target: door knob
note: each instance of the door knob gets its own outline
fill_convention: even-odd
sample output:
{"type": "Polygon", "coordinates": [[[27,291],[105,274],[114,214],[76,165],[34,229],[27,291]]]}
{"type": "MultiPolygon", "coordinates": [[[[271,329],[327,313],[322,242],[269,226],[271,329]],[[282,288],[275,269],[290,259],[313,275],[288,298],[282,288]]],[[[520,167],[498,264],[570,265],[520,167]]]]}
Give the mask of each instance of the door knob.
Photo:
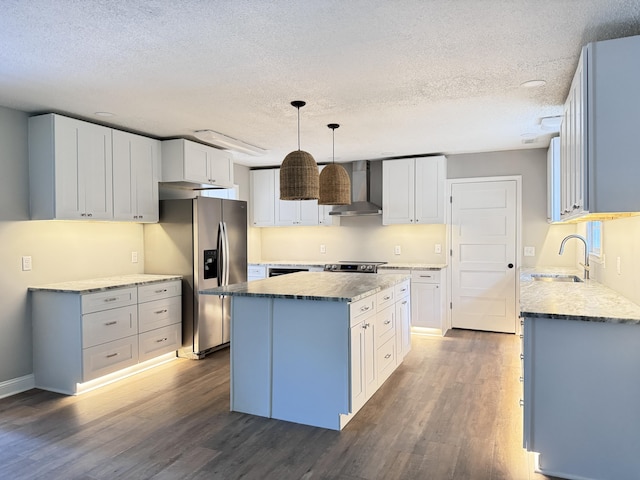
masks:
{"type": "Polygon", "coordinates": [[[510,269],[514,267],[514,264],[513,263],[509,263],[508,266],[509,270],[510,269]]]}

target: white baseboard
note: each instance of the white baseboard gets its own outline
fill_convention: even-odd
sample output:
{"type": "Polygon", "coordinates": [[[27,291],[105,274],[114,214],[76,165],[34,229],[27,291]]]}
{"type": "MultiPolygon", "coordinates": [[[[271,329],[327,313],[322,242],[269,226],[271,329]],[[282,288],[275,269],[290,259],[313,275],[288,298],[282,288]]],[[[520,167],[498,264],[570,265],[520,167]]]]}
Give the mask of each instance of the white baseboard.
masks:
{"type": "Polygon", "coordinates": [[[30,374],[22,377],[20,377],[6,381],[0,383],[0,398],[4,398],[13,395],[35,388],[35,384],[34,375],[30,374]]]}

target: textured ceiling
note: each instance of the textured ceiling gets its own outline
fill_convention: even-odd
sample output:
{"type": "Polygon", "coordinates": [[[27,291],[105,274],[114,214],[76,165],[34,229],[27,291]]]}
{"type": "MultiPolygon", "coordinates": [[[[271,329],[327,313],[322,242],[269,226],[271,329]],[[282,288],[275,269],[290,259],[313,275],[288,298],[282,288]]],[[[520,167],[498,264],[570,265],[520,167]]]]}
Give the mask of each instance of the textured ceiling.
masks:
{"type": "Polygon", "coordinates": [[[289,102],[300,98],[308,103],[301,111],[301,149],[311,152],[320,163],[331,159],[331,122],[342,125],[335,133],[336,160],[340,161],[438,153],[458,153],[547,147],[550,134],[540,128],[540,117],[560,115],[582,44],[592,41],[640,34],[640,0],[229,0],[131,1],[109,0],[0,0],[0,105],[32,113],[59,112],[159,137],[193,136],[193,130],[212,129],[269,150],[263,157],[235,154],[237,162],[247,165],[277,165],[288,152],[297,148],[296,111],[289,102]],[[546,86],[526,90],[519,84],[532,79],[546,80],[546,86]],[[113,112],[113,118],[96,117],[98,111],[113,112]]]}

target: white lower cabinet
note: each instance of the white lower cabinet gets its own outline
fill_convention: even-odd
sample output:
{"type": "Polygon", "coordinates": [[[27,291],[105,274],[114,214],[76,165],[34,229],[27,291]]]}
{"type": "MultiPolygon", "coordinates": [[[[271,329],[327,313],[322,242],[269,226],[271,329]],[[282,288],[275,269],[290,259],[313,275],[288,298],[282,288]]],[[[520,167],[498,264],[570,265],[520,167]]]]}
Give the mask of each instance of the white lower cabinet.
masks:
{"type": "Polygon", "coordinates": [[[85,383],[116,372],[178,349],[181,343],[181,280],[173,280],[137,286],[116,288],[94,293],[32,289],[33,348],[35,387],[66,394],[76,394],[99,385],[100,381],[89,385],[85,383]]]}
{"type": "Polygon", "coordinates": [[[443,291],[442,270],[414,270],[412,273],[411,288],[412,308],[412,328],[415,333],[443,335],[446,331],[443,313],[444,309],[443,304],[445,297],[443,291]]]}

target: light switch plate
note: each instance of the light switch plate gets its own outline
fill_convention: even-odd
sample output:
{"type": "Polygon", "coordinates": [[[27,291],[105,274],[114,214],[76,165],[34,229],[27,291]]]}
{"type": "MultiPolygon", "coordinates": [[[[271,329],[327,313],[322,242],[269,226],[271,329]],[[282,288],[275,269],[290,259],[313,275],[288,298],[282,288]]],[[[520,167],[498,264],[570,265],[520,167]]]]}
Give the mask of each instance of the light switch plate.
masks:
{"type": "Polygon", "coordinates": [[[528,257],[532,257],[535,256],[535,247],[531,246],[525,246],[524,249],[524,256],[528,257]]]}
{"type": "Polygon", "coordinates": [[[322,254],[326,254],[326,245],[322,244],[320,246],[320,253],[322,254]]]}
{"type": "Polygon", "coordinates": [[[394,248],[394,254],[396,255],[400,255],[401,253],[401,247],[400,245],[396,245],[394,248]]]}
{"type": "Polygon", "coordinates": [[[132,252],[131,253],[131,262],[134,263],[138,263],[138,252],[134,251],[132,252]]]}
{"type": "Polygon", "coordinates": [[[22,271],[31,271],[32,269],[32,257],[30,256],[22,256],[22,271]]]}
{"type": "Polygon", "coordinates": [[[441,244],[435,244],[434,251],[434,253],[439,254],[441,254],[442,248],[441,244]]]}

